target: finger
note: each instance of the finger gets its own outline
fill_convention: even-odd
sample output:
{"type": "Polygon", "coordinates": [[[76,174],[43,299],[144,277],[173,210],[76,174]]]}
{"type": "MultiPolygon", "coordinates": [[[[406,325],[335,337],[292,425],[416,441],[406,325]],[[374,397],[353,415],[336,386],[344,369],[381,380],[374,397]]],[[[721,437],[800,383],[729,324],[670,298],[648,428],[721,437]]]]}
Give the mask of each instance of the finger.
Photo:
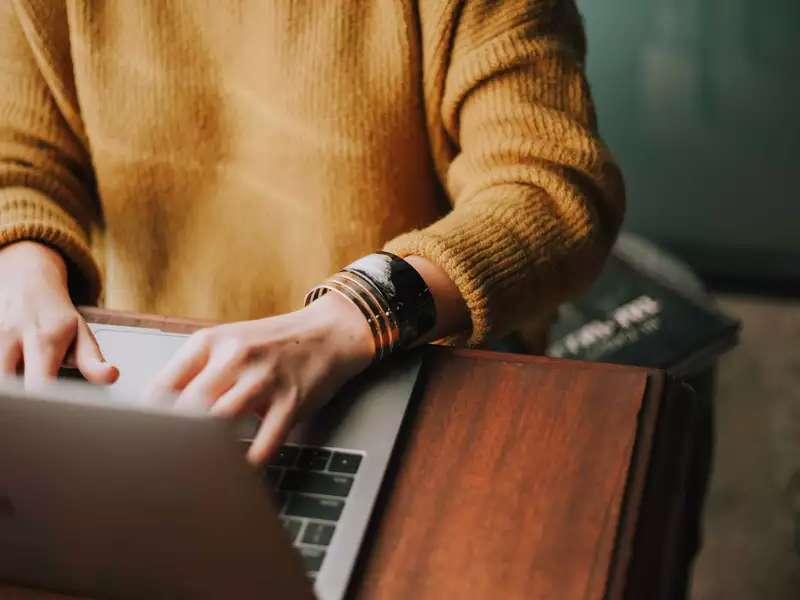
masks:
{"type": "Polygon", "coordinates": [[[260,465],[278,449],[289,432],[293,422],[293,417],[297,403],[288,399],[283,399],[272,403],[262,421],[259,429],[248,451],[247,460],[254,465],[260,465]]]}
{"type": "Polygon", "coordinates": [[[210,409],[212,415],[220,417],[232,417],[243,413],[249,408],[254,408],[256,404],[268,394],[271,378],[264,376],[261,372],[253,370],[244,372],[234,385],[219,397],[210,409]]]}
{"type": "Polygon", "coordinates": [[[207,342],[206,338],[195,335],[184,344],[151,383],[145,395],[150,398],[172,394],[179,392],[202,370],[209,358],[210,346],[207,342]]]}
{"type": "Polygon", "coordinates": [[[22,358],[22,348],[18,339],[10,337],[5,337],[0,340],[0,377],[7,376],[12,376],[16,375],[22,358]]]}
{"type": "Polygon", "coordinates": [[[74,344],[67,352],[64,357],[61,367],[65,369],[77,369],[74,344]]]}
{"type": "Polygon", "coordinates": [[[24,378],[25,388],[30,389],[36,387],[56,377],[63,358],[69,345],[70,337],[66,336],[57,337],[28,334],[23,337],[23,348],[24,378]]]}
{"type": "Polygon", "coordinates": [[[119,372],[116,367],[106,362],[102,354],[95,338],[88,325],[84,320],[80,319],[74,347],[74,361],[76,366],[88,382],[99,384],[110,384],[115,382],[119,376],[119,372]]]}
{"type": "Polygon", "coordinates": [[[190,408],[207,409],[236,382],[237,370],[228,360],[217,358],[213,356],[207,363],[201,372],[189,382],[177,398],[175,408],[190,408]]]}

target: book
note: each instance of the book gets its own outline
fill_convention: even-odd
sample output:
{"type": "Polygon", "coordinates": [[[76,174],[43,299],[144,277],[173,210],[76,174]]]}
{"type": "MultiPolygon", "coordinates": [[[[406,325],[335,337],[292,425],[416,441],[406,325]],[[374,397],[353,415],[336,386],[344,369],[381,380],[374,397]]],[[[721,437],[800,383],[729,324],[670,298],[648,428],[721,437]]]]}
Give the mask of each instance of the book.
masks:
{"type": "Polygon", "coordinates": [[[559,317],[551,330],[547,356],[660,368],[680,377],[694,374],[712,365],[719,356],[737,343],[741,323],[717,310],[710,302],[704,302],[695,289],[690,293],[682,292],[665,279],[660,279],[651,271],[626,258],[624,252],[615,252],[609,259],[600,275],[585,295],[560,307],[559,317]]]}

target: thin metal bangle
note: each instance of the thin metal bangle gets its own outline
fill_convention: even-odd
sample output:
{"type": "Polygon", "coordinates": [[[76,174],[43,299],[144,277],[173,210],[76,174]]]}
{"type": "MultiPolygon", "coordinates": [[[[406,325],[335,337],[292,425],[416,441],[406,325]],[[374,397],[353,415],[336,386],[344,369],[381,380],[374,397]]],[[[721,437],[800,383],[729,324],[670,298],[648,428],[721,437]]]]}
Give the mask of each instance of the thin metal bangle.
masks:
{"type": "Polygon", "coordinates": [[[333,283],[351,290],[368,308],[372,317],[379,326],[381,334],[380,340],[384,355],[392,350],[395,336],[390,323],[381,307],[380,302],[372,295],[365,291],[351,280],[336,274],[325,281],[328,283],[333,283]]]}
{"type": "Polygon", "coordinates": [[[399,342],[400,335],[400,331],[396,316],[381,292],[371,281],[356,273],[345,271],[341,271],[335,276],[350,280],[371,297],[381,308],[381,312],[390,323],[391,339],[391,351],[395,350],[399,342]]]}
{"type": "Polygon", "coordinates": [[[374,360],[378,361],[382,359],[386,353],[390,334],[388,328],[388,323],[382,322],[381,312],[370,305],[367,299],[361,297],[357,291],[338,282],[332,277],[310,290],[305,297],[305,306],[309,305],[331,290],[339,294],[358,307],[371,329],[375,349],[374,360]]]}
{"type": "Polygon", "coordinates": [[[349,300],[357,306],[366,319],[372,333],[373,340],[375,347],[375,353],[374,360],[378,361],[382,360],[387,350],[387,341],[386,337],[385,326],[380,322],[380,318],[361,295],[355,290],[329,278],[323,285],[331,288],[346,296],[349,300]]]}
{"type": "Polygon", "coordinates": [[[399,333],[396,320],[393,313],[378,289],[371,286],[370,282],[363,280],[358,276],[342,271],[333,276],[331,279],[342,282],[344,284],[358,289],[360,294],[365,300],[369,302],[373,310],[380,316],[388,335],[389,347],[393,349],[399,338],[399,333]]]}

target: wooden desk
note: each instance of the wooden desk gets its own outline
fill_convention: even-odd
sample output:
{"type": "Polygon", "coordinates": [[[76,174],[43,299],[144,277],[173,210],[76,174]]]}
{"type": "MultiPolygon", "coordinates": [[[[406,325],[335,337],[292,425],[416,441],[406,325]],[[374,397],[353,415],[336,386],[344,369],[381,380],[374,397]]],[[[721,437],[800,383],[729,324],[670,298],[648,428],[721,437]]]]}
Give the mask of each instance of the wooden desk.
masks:
{"type": "MultiPolygon", "coordinates": [[[[681,572],[687,525],[685,483],[688,459],[693,449],[693,401],[683,386],[666,380],[662,373],[638,368],[552,360],[545,358],[431,347],[423,372],[423,393],[413,403],[349,593],[356,598],[523,598],[528,599],[673,598],[676,592],[676,574],[681,572]]],[[[85,313],[91,321],[148,326],[186,333],[197,327],[197,322],[89,310],[85,313]]],[[[61,597],[0,587],[0,598],[51,600],[61,597]]]]}

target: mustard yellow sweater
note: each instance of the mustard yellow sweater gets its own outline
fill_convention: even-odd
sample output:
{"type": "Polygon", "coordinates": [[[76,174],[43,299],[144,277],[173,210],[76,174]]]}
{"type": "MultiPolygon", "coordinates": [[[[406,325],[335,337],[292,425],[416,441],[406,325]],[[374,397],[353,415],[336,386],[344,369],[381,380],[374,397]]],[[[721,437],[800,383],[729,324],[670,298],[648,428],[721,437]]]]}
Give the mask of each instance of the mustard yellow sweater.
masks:
{"type": "Polygon", "coordinates": [[[306,289],[355,258],[383,247],[400,255],[419,254],[443,267],[461,290],[472,316],[472,343],[521,325],[580,290],[597,271],[621,222],[624,202],[620,175],[598,136],[583,70],[584,44],[580,20],[572,0],[271,0],[116,0],[3,0],[0,4],[0,245],[32,238],[59,248],[70,264],[75,292],[86,302],[101,298],[107,307],[226,320],[265,316],[299,307],[306,289]]]}

